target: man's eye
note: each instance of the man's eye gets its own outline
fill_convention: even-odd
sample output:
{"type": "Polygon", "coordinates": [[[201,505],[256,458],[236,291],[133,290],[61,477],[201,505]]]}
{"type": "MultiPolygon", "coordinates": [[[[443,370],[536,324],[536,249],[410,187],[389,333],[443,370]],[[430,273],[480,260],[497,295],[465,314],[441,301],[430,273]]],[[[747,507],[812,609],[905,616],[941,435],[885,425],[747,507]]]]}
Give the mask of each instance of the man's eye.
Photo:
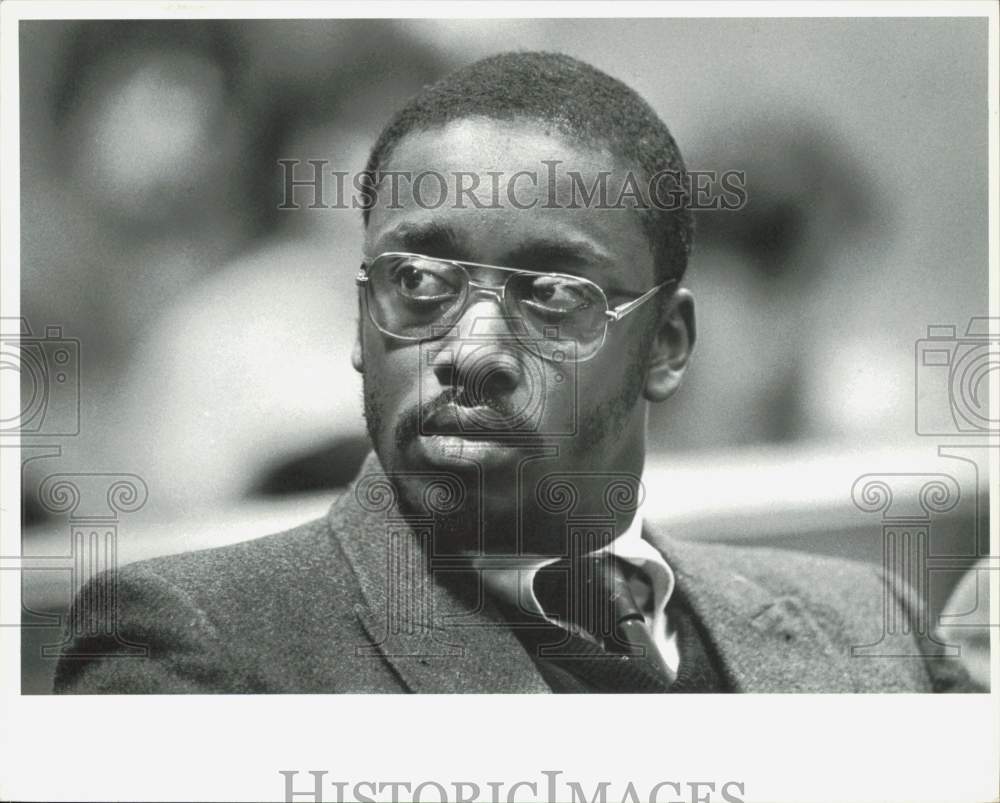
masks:
{"type": "Polygon", "coordinates": [[[410,266],[404,266],[396,272],[394,279],[400,293],[405,296],[414,299],[440,299],[441,297],[454,295],[457,289],[437,273],[410,266]]]}
{"type": "Polygon", "coordinates": [[[585,308],[588,304],[588,296],[578,282],[556,277],[543,277],[538,279],[532,284],[530,296],[528,302],[554,312],[567,312],[585,308]]]}

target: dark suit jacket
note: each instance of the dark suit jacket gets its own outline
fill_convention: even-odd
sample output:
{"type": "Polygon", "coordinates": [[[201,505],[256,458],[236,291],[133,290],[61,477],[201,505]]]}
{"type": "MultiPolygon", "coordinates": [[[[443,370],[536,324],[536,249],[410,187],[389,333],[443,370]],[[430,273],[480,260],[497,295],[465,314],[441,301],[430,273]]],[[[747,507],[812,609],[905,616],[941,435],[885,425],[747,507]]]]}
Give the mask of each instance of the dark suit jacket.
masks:
{"type": "MultiPolygon", "coordinates": [[[[283,533],[239,544],[135,563],[96,580],[79,595],[70,621],[76,635],[56,669],[55,690],[68,693],[120,693],[549,692],[530,655],[488,600],[467,597],[427,574],[420,561],[387,559],[387,538],[398,545],[417,542],[394,508],[374,510],[348,490],[324,518],[283,533]],[[114,621],[102,619],[94,594],[116,601],[114,621]],[[416,592],[401,602],[395,591],[402,570],[416,592]]],[[[647,530],[646,537],[660,548],[675,571],[679,592],[704,631],[729,687],[742,692],[925,692],[944,686],[934,665],[919,657],[910,636],[885,634],[887,611],[895,634],[909,615],[907,605],[885,584],[874,567],[804,554],[673,540],[647,530]],[[852,647],[881,644],[867,655],[852,655],[852,647]]]]}

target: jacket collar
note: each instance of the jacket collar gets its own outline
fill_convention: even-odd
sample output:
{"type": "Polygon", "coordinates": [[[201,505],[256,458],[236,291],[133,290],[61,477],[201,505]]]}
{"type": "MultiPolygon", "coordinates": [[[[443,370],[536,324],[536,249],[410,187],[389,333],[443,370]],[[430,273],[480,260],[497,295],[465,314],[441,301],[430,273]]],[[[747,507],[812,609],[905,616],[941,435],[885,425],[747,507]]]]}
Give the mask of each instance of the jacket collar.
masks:
{"type": "Polygon", "coordinates": [[[334,537],[338,539],[358,582],[364,603],[356,612],[372,644],[358,648],[358,656],[382,657],[390,663],[412,693],[535,693],[551,691],[533,661],[481,588],[472,570],[445,569],[431,574],[428,564],[429,525],[405,518],[399,510],[395,489],[373,454],[365,461],[358,478],[335,503],[328,517],[334,537]]]}

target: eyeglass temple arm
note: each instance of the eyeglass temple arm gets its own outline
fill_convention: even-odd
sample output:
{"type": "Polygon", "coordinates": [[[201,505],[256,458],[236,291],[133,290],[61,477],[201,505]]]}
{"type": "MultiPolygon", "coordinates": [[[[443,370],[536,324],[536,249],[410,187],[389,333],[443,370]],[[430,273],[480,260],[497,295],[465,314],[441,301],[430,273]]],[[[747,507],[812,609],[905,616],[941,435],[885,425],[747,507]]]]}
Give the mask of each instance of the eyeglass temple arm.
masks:
{"type": "Polygon", "coordinates": [[[644,303],[665,287],[670,286],[675,286],[678,281],[672,279],[655,286],[637,298],[618,306],[613,309],[606,312],[607,316],[613,321],[619,321],[644,303]]]}

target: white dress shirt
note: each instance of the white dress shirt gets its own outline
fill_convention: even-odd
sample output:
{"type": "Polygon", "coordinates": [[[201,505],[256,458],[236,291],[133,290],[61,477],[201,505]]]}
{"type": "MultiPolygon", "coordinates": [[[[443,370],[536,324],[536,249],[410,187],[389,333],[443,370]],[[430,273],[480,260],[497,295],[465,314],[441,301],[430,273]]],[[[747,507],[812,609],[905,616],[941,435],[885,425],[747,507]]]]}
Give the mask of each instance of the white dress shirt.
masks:
{"type": "MultiPolygon", "coordinates": [[[[670,626],[666,610],[675,585],[674,573],[660,552],[642,536],[644,518],[640,507],[627,529],[609,544],[591,554],[610,552],[619,559],[638,569],[649,579],[651,586],[639,577],[630,578],[629,585],[636,603],[643,613],[655,645],[671,671],[676,674],[679,664],[676,633],[670,626]]],[[[545,615],[533,591],[533,581],[538,569],[556,562],[560,558],[529,558],[512,566],[497,568],[482,565],[484,586],[492,593],[544,617],[556,625],[567,628],[566,624],[545,615]]]]}

